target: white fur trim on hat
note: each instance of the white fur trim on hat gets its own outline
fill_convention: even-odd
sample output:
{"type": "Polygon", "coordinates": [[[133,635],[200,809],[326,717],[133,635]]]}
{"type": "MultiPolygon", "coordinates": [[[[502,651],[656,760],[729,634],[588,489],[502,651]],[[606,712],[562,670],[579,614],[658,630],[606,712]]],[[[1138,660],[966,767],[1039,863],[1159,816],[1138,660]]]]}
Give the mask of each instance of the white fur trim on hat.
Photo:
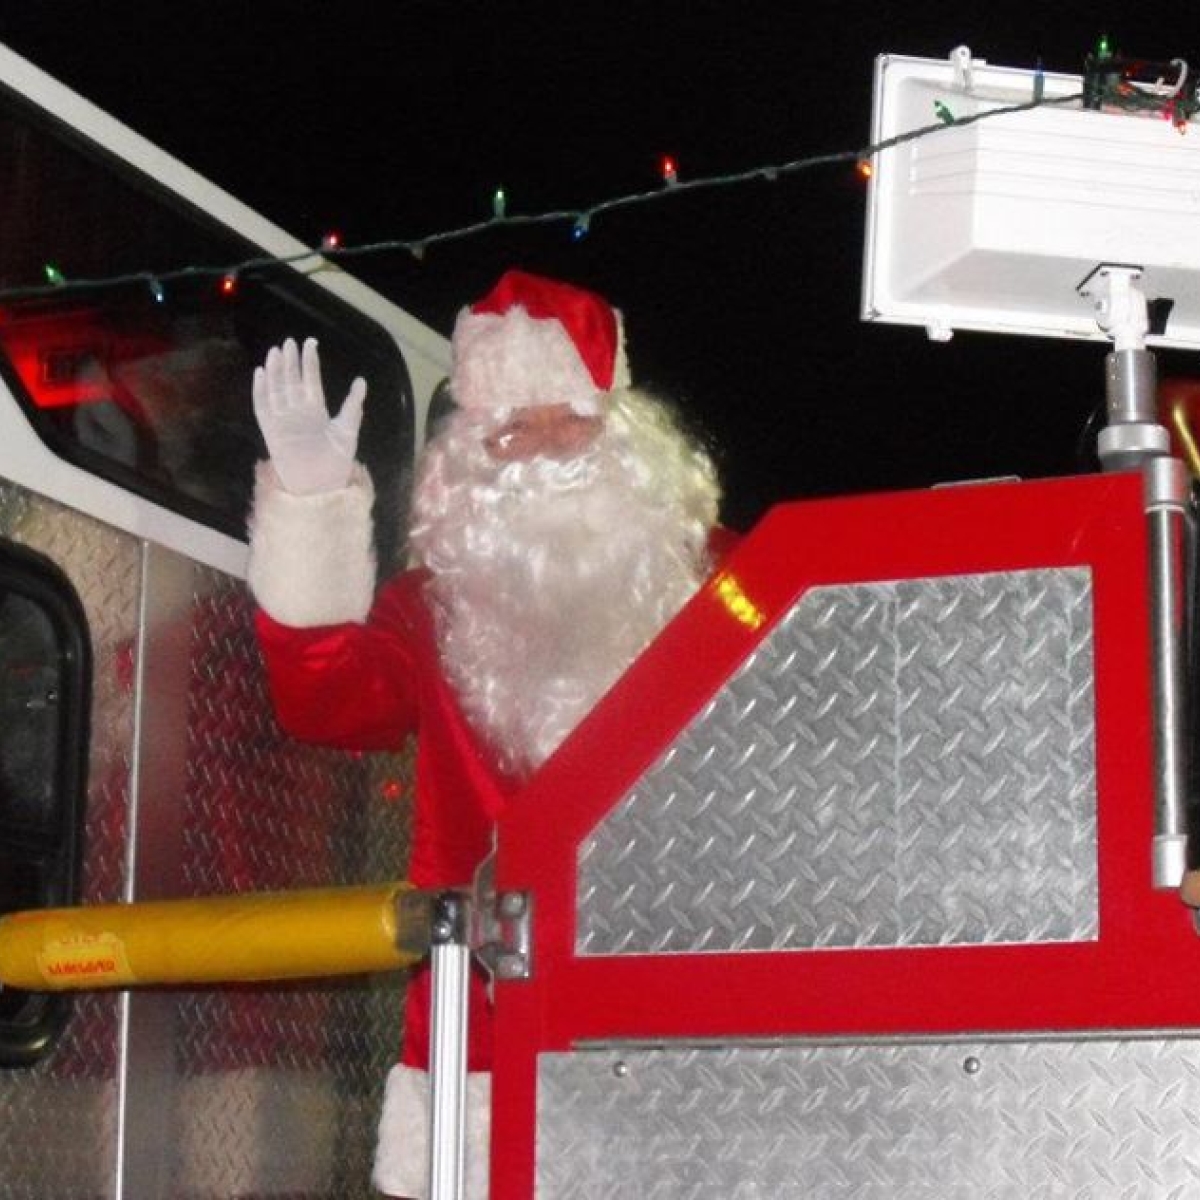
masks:
{"type": "MultiPolygon", "coordinates": [[[[392,1068],[388,1077],[379,1129],[372,1181],[377,1189],[387,1195],[426,1200],[428,1167],[429,1086],[427,1072],[401,1064],[392,1068]]],[[[488,1200],[491,1098],[491,1075],[486,1072],[470,1072],[466,1078],[465,1200],[488,1200]]]]}
{"type": "Polygon", "coordinates": [[[284,490],[270,461],[259,463],[249,526],[248,584],[259,606],[278,622],[296,627],[313,627],[365,619],[373,601],[376,573],[372,522],[373,488],[366,470],[357,464],[349,485],[336,491],[299,496],[284,490]]]}
{"type": "Polygon", "coordinates": [[[510,408],[567,403],[582,410],[596,411],[601,393],[564,327],[558,321],[532,318],[524,308],[515,307],[502,314],[477,313],[465,308],[458,316],[452,338],[454,361],[451,377],[451,390],[458,405],[465,408],[510,408]]]}

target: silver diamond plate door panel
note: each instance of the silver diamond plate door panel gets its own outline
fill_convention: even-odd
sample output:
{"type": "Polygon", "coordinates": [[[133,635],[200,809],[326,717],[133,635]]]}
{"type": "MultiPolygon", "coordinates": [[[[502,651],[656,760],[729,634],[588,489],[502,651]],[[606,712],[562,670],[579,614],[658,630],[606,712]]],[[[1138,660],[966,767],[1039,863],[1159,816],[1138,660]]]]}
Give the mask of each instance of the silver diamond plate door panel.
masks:
{"type": "Polygon", "coordinates": [[[1167,1200],[1200,1195],[1200,1043],[1193,1040],[1111,1040],[720,1048],[604,1050],[542,1056],[539,1069],[536,1200],[816,1200],[1167,1200]]]}
{"type": "MultiPolygon", "coordinates": [[[[112,902],[151,887],[157,895],[184,895],[330,885],[402,877],[407,856],[407,806],[381,800],[407,789],[410,768],[397,756],[355,757],[299,745],[276,729],[251,627],[252,607],[241,583],[161,551],[51,502],[0,482],[0,534],[49,556],[68,574],[86,610],[93,651],[92,721],[83,880],[85,902],[112,902]]],[[[231,1196],[320,1200],[366,1197],[383,1084],[398,1044],[403,977],[389,976],[296,985],[86,994],[77,997],[62,1041],[45,1061],[30,1069],[0,1072],[0,1200],[225,1200],[231,1196]]]]}
{"type": "MultiPolygon", "coordinates": [[[[82,887],[84,902],[103,903],[120,900],[126,871],[135,702],[131,681],[136,669],[141,554],[135,540],[25,490],[0,481],[0,535],[50,557],[68,576],[86,612],[94,659],[86,840],[82,887]]],[[[0,1197],[6,1200],[105,1200],[112,1195],[117,1171],[121,1058],[119,997],[109,992],[78,995],[60,1045],[49,1058],[30,1070],[0,1071],[0,1197]]]]}
{"type": "MultiPolygon", "coordinates": [[[[201,990],[177,994],[165,1023],[172,1031],[168,1168],[174,1195],[191,1200],[222,1200],[226,1197],[293,1197],[314,1200],[368,1196],[372,1155],[384,1080],[396,1054],[404,976],[201,990]]],[[[357,757],[300,744],[283,735],[275,724],[252,629],[252,603],[240,582],[196,566],[187,652],[186,753],[176,817],[179,841],[179,891],[189,894],[282,890],[403,877],[407,855],[406,809],[380,799],[405,768],[386,756],[357,757]]]]}
{"type": "Polygon", "coordinates": [[[579,848],[577,952],[582,955],[1080,941],[1097,937],[1097,872],[1091,578],[1087,567],[978,574],[816,588],[806,593],[699,715],[579,848]]]}

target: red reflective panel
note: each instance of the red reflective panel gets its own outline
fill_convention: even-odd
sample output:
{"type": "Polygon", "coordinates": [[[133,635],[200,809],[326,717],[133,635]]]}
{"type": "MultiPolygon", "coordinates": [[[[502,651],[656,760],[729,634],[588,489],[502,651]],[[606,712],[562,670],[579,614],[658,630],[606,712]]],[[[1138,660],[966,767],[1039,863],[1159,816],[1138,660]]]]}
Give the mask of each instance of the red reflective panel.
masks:
{"type": "Polygon", "coordinates": [[[167,347],[165,341],[144,331],[131,332],[114,329],[97,310],[83,308],[44,314],[16,316],[0,312],[0,347],[18,376],[23,389],[38,408],[51,409],[103,401],[113,401],[132,415],[137,415],[138,404],[121,378],[121,365],[162,352],[167,347]]]}

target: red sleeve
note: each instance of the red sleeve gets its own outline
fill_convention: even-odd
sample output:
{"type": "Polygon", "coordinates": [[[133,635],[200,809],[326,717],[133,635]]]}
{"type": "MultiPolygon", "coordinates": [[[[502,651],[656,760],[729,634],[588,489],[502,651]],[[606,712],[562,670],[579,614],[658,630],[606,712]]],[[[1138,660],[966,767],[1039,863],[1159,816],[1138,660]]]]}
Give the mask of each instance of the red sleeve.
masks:
{"type": "Polygon", "coordinates": [[[255,619],[276,715],[283,729],[302,740],[354,751],[395,750],[417,724],[426,657],[427,619],[419,602],[420,580],[406,575],[384,588],[367,622],[303,628],[282,625],[260,609],[255,619]]]}

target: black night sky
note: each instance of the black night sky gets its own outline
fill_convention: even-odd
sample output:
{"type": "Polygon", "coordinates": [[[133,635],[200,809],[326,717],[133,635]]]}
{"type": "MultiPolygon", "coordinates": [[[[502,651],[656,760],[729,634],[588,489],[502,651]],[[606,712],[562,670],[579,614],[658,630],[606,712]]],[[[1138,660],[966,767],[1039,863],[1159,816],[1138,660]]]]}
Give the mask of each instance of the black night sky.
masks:
{"type": "MultiPolygon", "coordinates": [[[[349,244],[416,237],[488,217],[495,187],[504,186],[511,213],[573,208],[660,186],[661,155],[676,157],[681,178],[724,175],[814,155],[857,150],[868,143],[873,59],[882,52],[942,58],[961,43],[992,64],[1077,73],[1101,33],[1128,55],[1200,60],[1200,18],[1126,6],[1115,21],[1099,5],[867,5],[659,0],[555,5],[494,0],[341,0],[336,4],[232,0],[163,4],[0,0],[0,40],[310,244],[336,228],[349,244]]],[[[920,330],[858,321],[865,188],[845,163],[787,177],[681,194],[598,218],[578,243],[566,223],[524,232],[498,230],[429,251],[421,263],[401,252],[347,266],[440,331],[509,264],[557,275],[600,289],[624,310],[635,377],[679,399],[715,440],[727,485],[726,521],[743,528],[777,500],[1003,475],[1045,476],[1079,469],[1079,433],[1102,395],[1104,345],[960,333],[948,344],[930,344],[920,330]]],[[[1190,355],[1162,353],[1161,374],[1199,373],[1190,355]]]]}

